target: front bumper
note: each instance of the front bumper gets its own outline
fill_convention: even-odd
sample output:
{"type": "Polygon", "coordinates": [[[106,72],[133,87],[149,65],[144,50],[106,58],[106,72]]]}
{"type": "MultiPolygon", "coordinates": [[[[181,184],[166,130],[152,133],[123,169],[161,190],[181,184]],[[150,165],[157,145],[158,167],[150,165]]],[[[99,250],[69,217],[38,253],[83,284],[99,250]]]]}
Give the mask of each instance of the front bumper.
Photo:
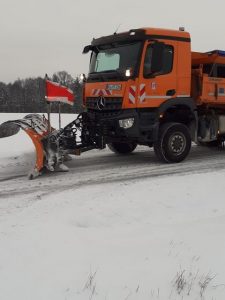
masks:
{"type": "Polygon", "coordinates": [[[120,142],[134,141],[140,144],[148,144],[153,142],[157,139],[158,133],[158,114],[157,110],[131,109],[125,109],[115,113],[109,113],[88,111],[86,114],[87,120],[87,129],[91,137],[94,138],[94,136],[103,137],[105,141],[105,143],[109,143],[113,141],[122,141],[120,142]],[[125,119],[134,118],[134,123],[132,127],[125,129],[120,127],[119,120],[125,119]]]}

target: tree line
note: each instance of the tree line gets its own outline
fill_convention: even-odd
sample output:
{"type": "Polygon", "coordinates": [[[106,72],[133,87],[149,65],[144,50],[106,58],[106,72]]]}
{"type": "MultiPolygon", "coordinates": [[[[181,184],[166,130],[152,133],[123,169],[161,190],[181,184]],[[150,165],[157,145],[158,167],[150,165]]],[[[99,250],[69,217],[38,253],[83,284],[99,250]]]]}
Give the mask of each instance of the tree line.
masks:
{"type": "MultiPolygon", "coordinates": [[[[47,112],[47,104],[45,98],[45,79],[40,77],[35,78],[17,79],[15,82],[7,84],[0,82],[0,112],[30,113],[42,113],[47,112]]],[[[65,104],[61,104],[61,112],[66,113],[80,113],[82,110],[82,85],[78,78],[74,78],[69,74],[65,71],[60,71],[53,74],[49,79],[60,84],[65,86],[71,89],[75,96],[75,101],[73,107],[69,105],[65,104]]],[[[51,108],[51,112],[58,112],[58,103],[52,103],[51,108]]]]}

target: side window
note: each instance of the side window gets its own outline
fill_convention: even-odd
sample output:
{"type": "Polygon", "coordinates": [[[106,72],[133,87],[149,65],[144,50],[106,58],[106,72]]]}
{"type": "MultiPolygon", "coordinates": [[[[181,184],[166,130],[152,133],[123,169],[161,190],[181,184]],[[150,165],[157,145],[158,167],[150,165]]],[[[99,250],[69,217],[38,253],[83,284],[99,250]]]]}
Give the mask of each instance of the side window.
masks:
{"type": "Polygon", "coordinates": [[[163,74],[166,74],[171,72],[172,71],[173,63],[173,48],[174,47],[166,45],[168,46],[165,47],[163,63],[163,74]]]}
{"type": "Polygon", "coordinates": [[[207,75],[210,77],[216,77],[216,71],[215,64],[206,64],[204,65],[203,66],[203,73],[209,74],[207,75]]]}
{"type": "Polygon", "coordinates": [[[221,78],[225,78],[225,66],[221,65],[220,65],[218,66],[217,67],[217,77],[221,78]]]}
{"type": "Polygon", "coordinates": [[[152,54],[152,50],[153,50],[151,46],[148,46],[148,47],[146,51],[145,59],[144,64],[144,76],[148,76],[147,75],[151,74],[151,70],[152,54]]]}
{"type": "Polygon", "coordinates": [[[209,74],[207,75],[210,77],[212,77],[225,78],[225,65],[218,65],[214,63],[215,64],[207,64],[203,65],[203,73],[209,74]]]}
{"type": "MultiPolygon", "coordinates": [[[[173,47],[169,45],[165,45],[165,47],[163,57],[163,64],[162,70],[160,73],[160,75],[167,74],[171,72],[173,67],[173,60],[174,52],[173,47]]],[[[152,50],[153,50],[151,45],[150,44],[147,48],[145,58],[144,64],[144,68],[143,73],[144,71],[144,77],[148,77],[151,73],[152,52],[152,50]]]]}

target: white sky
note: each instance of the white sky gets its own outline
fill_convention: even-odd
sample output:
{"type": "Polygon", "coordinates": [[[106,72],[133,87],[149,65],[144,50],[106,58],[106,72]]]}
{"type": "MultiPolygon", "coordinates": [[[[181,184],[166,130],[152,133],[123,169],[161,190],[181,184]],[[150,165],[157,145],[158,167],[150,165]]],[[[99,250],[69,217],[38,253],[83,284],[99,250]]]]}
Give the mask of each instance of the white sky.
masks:
{"type": "Polygon", "coordinates": [[[119,31],[125,31],[132,28],[145,27],[159,27],[176,29],[180,26],[185,26],[186,30],[190,32],[192,37],[192,49],[198,51],[206,51],[214,49],[225,49],[225,19],[224,15],[225,9],[225,0],[219,0],[129,0],[115,0],[111,1],[103,0],[9,0],[0,0],[0,81],[11,82],[19,78],[42,76],[46,73],[50,75],[57,71],[67,70],[73,77],[82,72],[86,73],[88,69],[89,57],[82,54],[83,47],[91,42],[92,38],[110,34],[121,24],[119,31]]]}

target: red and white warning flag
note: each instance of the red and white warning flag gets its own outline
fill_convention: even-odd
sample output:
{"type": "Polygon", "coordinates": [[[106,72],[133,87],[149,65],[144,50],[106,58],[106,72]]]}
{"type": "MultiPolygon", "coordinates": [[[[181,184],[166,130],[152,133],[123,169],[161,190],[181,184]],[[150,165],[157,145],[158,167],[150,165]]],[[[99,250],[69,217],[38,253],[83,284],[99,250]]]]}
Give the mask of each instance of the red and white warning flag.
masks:
{"type": "Polygon", "coordinates": [[[46,80],[46,94],[45,99],[50,102],[59,102],[66,103],[72,105],[73,105],[75,98],[73,92],[68,88],[57,83],[53,82],[49,80],[46,80]]]}

